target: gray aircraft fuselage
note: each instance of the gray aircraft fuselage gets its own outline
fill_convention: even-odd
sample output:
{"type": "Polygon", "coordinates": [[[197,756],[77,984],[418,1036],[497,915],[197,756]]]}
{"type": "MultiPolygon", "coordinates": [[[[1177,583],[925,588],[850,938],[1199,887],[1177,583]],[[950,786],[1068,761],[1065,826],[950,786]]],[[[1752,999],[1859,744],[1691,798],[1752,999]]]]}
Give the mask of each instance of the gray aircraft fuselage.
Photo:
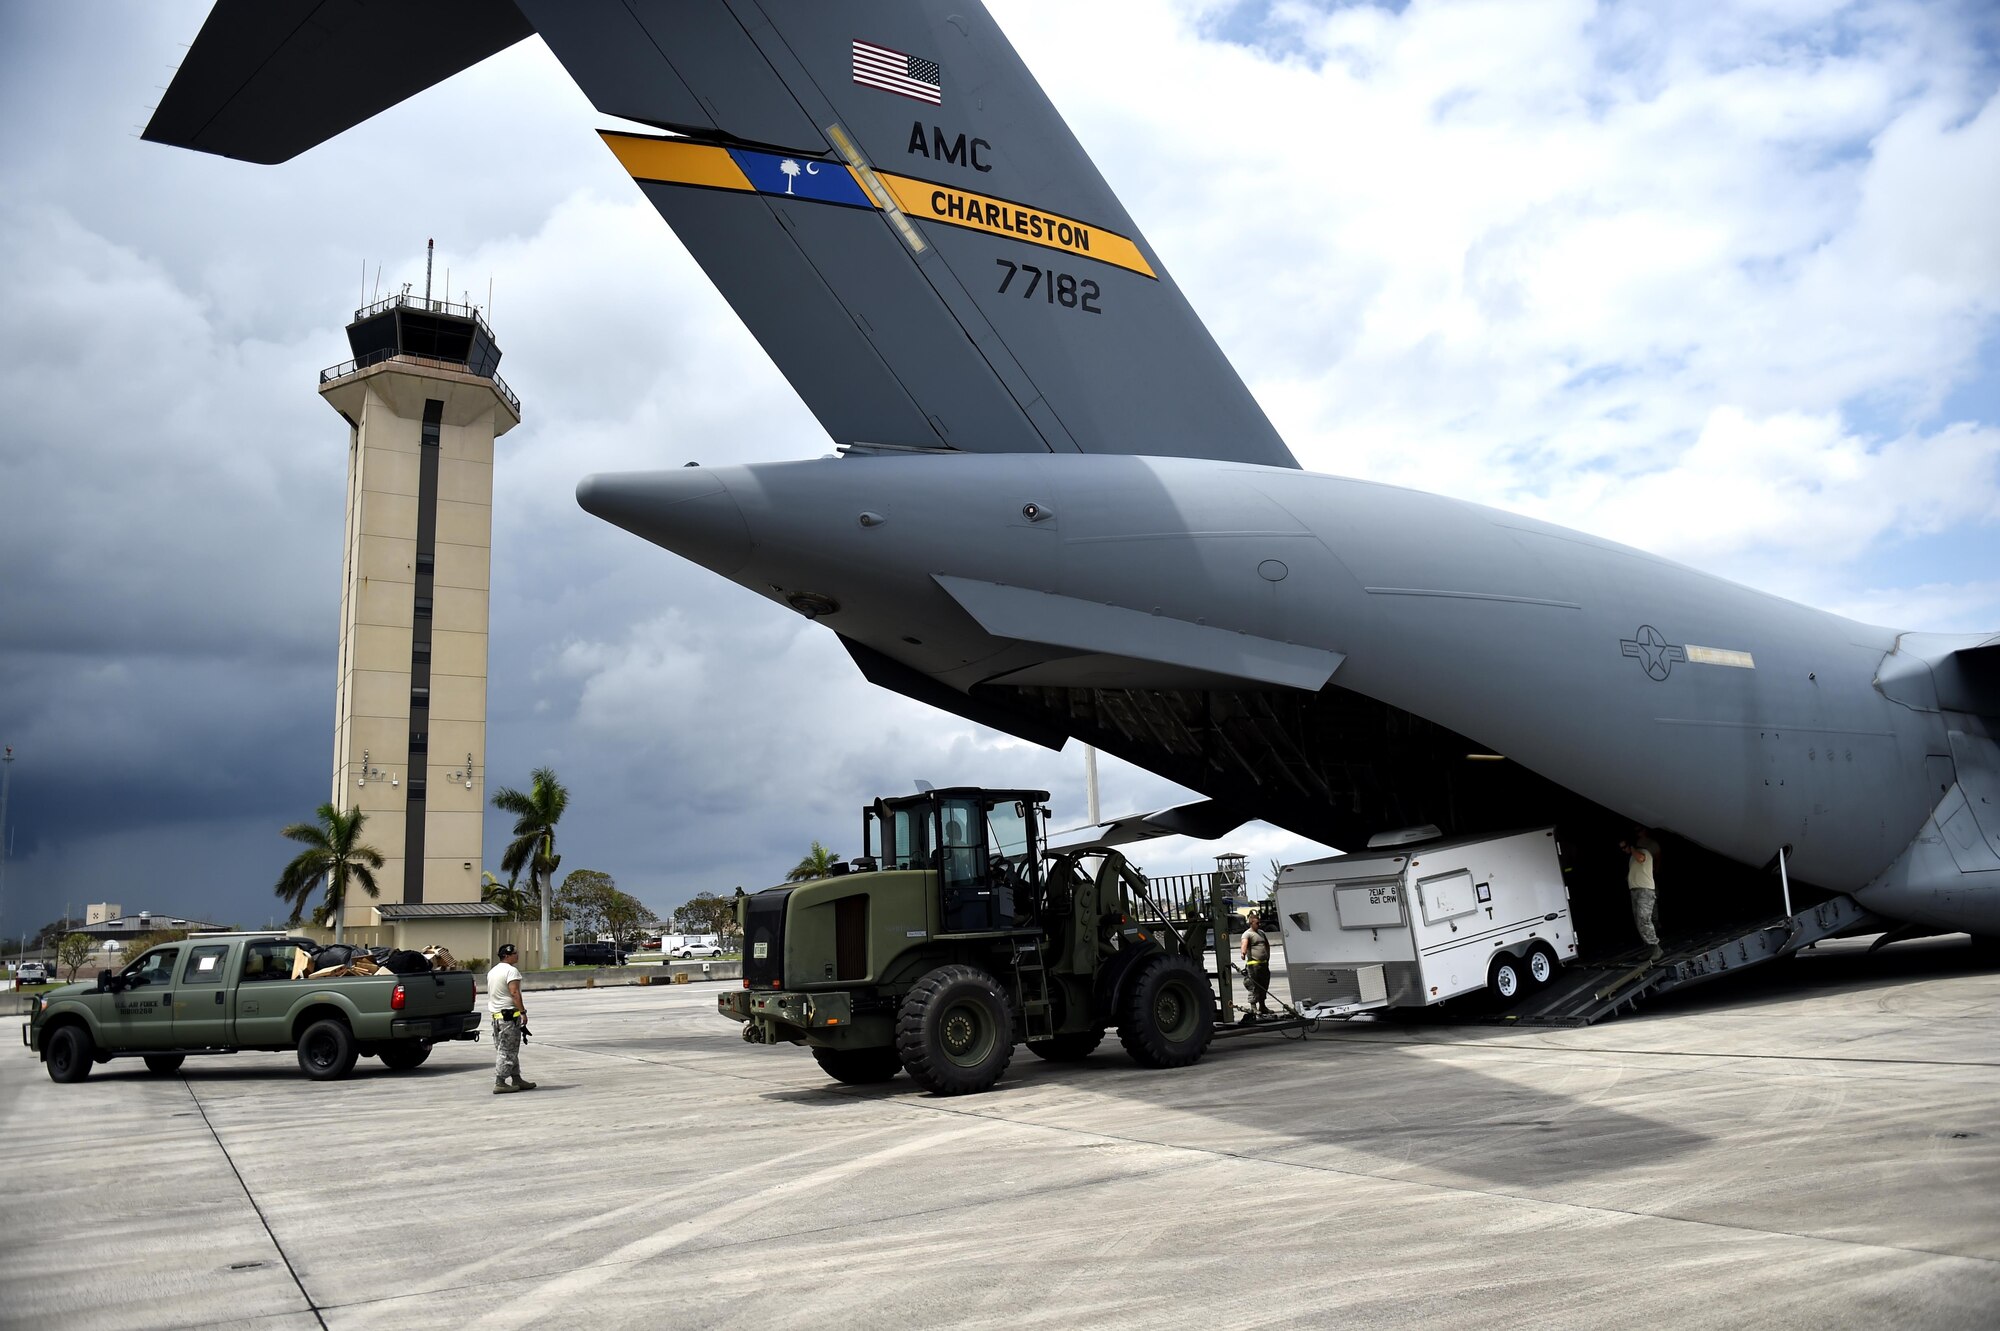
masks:
{"type": "Polygon", "coordinates": [[[1228,684],[1279,690],[1336,686],[1445,726],[1637,823],[1666,829],[1745,865],[1765,865],[1787,846],[1789,873],[1896,919],[1941,928],[2000,933],[2000,814],[1970,807],[1977,844],[1946,846],[1939,797],[1963,798],[1949,769],[1956,737],[1960,775],[1993,777],[1992,744],[1975,716],[1941,710],[1934,696],[1895,681],[1928,678],[1927,659],[1898,654],[1899,634],[1800,606],[1599,538],[1457,500],[1355,480],[1229,462],[1134,456],[879,456],[590,477],[578,489],[584,508],[775,600],[806,609],[842,634],[960,693],[983,684],[1135,688],[1228,684]]]}

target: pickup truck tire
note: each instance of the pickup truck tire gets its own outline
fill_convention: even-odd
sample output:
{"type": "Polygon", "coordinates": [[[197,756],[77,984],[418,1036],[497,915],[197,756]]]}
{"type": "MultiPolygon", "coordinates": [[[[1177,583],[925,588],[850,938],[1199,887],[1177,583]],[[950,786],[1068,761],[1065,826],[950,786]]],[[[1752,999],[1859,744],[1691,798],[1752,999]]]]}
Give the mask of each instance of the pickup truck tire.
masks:
{"type": "Polygon", "coordinates": [[[893,1046],[879,1046],[871,1048],[849,1049],[815,1048],[811,1051],[817,1063],[829,1076],[842,1083],[856,1085],[879,1084],[893,1079],[902,1068],[900,1057],[893,1046]]]}
{"type": "Polygon", "coordinates": [[[378,1050],[378,1055],[383,1063],[392,1070],[403,1071],[414,1069],[426,1061],[432,1051],[432,1044],[425,1040],[404,1040],[385,1045],[378,1050]]]}
{"type": "Polygon", "coordinates": [[[314,1023],[303,1032],[298,1045],[297,1056],[301,1068],[309,1078],[319,1080],[337,1080],[347,1076],[355,1064],[358,1053],[352,1033],[344,1021],[328,1018],[314,1023]]]}
{"type": "Polygon", "coordinates": [[[1042,1059],[1053,1062],[1077,1062],[1085,1058],[1097,1048],[1103,1039],[1104,1032],[1100,1030],[1060,1034],[1044,1040],[1031,1040],[1026,1042],[1029,1050],[1042,1059]]]}
{"type": "Polygon", "coordinates": [[[171,1074],[179,1069],[184,1061],[184,1055],[176,1054],[165,1054],[161,1055],[145,1055],[143,1061],[149,1072],[159,1075],[171,1074]]]}
{"type": "Polygon", "coordinates": [[[1187,958],[1163,954],[1143,964],[1129,981],[1121,1008],[1120,1039],[1132,1061],[1143,1067],[1163,1069],[1191,1065],[1203,1056],[1212,1036],[1215,1020],[1215,1002],[1205,972],[1187,958]]]}
{"type": "Polygon", "coordinates": [[[925,975],[904,999],[898,1012],[895,1049],[904,1068],[919,1085],[940,1096],[976,1093],[990,1088],[1002,1074],[1012,1057],[1012,1028],[1005,995],[994,977],[977,967],[946,964],[925,975]]]}
{"type": "Polygon", "coordinates": [[[46,1065],[50,1078],[57,1083],[73,1083],[82,1081],[90,1074],[93,1064],[94,1043],[87,1029],[79,1025],[70,1024],[59,1028],[49,1038],[46,1051],[46,1065]]]}

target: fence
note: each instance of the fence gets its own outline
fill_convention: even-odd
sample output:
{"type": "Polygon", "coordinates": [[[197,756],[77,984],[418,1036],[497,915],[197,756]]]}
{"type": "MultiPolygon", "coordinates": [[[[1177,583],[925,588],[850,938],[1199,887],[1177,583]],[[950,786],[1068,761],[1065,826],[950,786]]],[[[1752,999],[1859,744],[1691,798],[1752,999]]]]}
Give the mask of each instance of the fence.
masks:
{"type": "Polygon", "coordinates": [[[1150,877],[1146,882],[1145,897],[1153,907],[1157,918],[1175,921],[1185,919],[1191,906],[1204,918],[1208,916],[1211,887],[1216,875],[1212,872],[1150,877]]]}

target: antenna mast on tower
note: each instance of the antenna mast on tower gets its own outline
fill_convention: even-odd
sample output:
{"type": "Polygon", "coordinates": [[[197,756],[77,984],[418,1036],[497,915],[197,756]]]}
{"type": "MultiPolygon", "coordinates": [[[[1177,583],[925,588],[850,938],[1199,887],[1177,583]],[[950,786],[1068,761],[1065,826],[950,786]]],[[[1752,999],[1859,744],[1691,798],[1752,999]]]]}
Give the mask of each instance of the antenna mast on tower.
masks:
{"type": "Polygon", "coordinates": [[[431,299],[432,285],[432,269],[434,253],[434,239],[427,239],[426,274],[426,283],[425,298],[427,305],[431,299]]]}

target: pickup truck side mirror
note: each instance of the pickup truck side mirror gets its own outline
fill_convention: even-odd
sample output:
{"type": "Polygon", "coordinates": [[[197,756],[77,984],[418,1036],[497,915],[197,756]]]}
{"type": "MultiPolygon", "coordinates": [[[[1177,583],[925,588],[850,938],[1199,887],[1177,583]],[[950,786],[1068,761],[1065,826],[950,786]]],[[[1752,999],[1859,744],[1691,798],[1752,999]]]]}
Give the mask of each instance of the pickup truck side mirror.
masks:
{"type": "Polygon", "coordinates": [[[108,969],[101,969],[96,978],[96,992],[105,992],[110,989],[112,978],[112,972],[108,969]]]}

